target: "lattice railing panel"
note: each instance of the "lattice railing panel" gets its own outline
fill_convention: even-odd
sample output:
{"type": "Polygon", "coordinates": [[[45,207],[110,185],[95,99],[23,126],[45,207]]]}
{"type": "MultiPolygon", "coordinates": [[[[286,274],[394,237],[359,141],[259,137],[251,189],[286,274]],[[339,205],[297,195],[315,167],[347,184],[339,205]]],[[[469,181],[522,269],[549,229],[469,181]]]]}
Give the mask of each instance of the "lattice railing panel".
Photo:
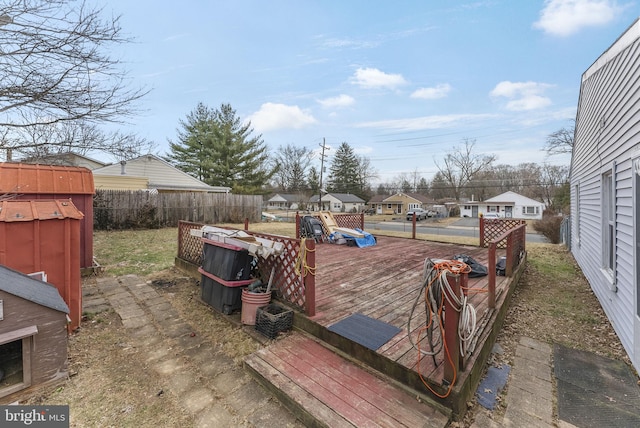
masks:
{"type": "MultiPolygon", "coordinates": [[[[273,267],[275,266],[274,277],[272,283],[272,288],[278,297],[303,310],[306,308],[306,292],[303,279],[296,272],[296,265],[300,252],[300,240],[291,238],[249,231],[245,231],[249,234],[282,243],[284,247],[283,253],[278,256],[273,256],[266,259],[259,258],[258,269],[262,281],[267,284],[273,267]]],[[[204,224],[180,221],[178,228],[178,257],[198,266],[202,266],[203,244],[200,238],[190,234],[191,229],[201,229],[204,224]]]]}
{"type": "Polygon", "coordinates": [[[247,231],[251,235],[282,243],[284,246],[284,252],[278,256],[273,256],[266,259],[259,259],[258,267],[262,281],[266,284],[268,281],[272,270],[275,266],[274,277],[272,284],[272,289],[274,289],[278,298],[282,299],[303,310],[306,308],[306,292],[303,278],[296,273],[296,264],[300,255],[300,240],[285,237],[266,234],[257,232],[247,231]]]}
{"type": "Polygon", "coordinates": [[[190,231],[194,229],[200,229],[205,225],[203,224],[183,221],[179,221],[178,228],[178,258],[185,260],[198,266],[202,266],[203,244],[200,238],[190,234],[190,231]]]}
{"type": "MultiPolygon", "coordinates": [[[[503,235],[508,231],[521,225],[527,223],[523,220],[511,219],[490,219],[480,218],[481,226],[481,246],[487,248],[490,242],[503,235]]],[[[503,249],[507,247],[506,238],[498,242],[497,247],[503,249]]]]}

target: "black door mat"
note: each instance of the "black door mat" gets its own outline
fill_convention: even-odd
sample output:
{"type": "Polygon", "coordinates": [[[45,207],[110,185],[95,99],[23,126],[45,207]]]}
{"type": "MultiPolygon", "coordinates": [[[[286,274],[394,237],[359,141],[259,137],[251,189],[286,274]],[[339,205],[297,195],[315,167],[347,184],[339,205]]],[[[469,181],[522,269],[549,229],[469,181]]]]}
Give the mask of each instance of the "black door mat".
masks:
{"type": "Polygon", "coordinates": [[[638,384],[638,380],[627,365],[622,362],[599,356],[593,353],[572,349],[556,344],[554,348],[554,372],[557,382],[557,392],[558,414],[559,419],[581,428],[622,427],[640,427],[640,388],[638,384]]]}
{"type": "Polygon", "coordinates": [[[344,319],[328,327],[329,330],[343,336],[372,350],[376,350],[379,348],[401,331],[401,329],[394,326],[359,313],[355,313],[344,319]]]}

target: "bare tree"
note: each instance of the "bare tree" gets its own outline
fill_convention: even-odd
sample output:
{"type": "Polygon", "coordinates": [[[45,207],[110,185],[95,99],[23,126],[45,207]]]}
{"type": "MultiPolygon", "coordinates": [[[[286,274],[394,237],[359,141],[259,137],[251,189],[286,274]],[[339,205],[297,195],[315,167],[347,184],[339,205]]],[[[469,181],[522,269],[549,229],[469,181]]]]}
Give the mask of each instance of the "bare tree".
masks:
{"type": "Polygon", "coordinates": [[[118,132],[105,133],[95,124],[82,121],[80,122],[62,122],[53,124],[35,125],[8,132],[5,136],[4,141],[17,155],[32,162],[46,160],[50,163],[53,156],[70,152],[86,155],[90,152],[100,151],[109,155],[114,159],[119,161],[130,159],[144,153],[150,153],[155,147],[155,143],[146,140],[135,135],[118,132]]]}
{"type": "Polygon", "coordinates": [[[292,144],[288,144],[285,146],[279,146],[272,160],[276,171],[273,177],[275,183],[275,187],[287,192],[298,192],[307,189],[307,179],[309,172],[309,168],[313,154],[311,150],[305,147],[297,147],[292,144]]]}
{"type": "Polygon", "coordinates": [[[546,151],[548,156],[571,153],[573,149],[574,140],[575,122],[570,128],[562,128],[554,132],[548,136],[545,146],[543,150],[546,151]]]}
{"type": "Polygon", "coordinates": [[[494,155],[484,155],[474,153],[475,140],[464,139],[462,146],[455,148],[444,157],[442,166],[436,161],[436,165],[441,175],[442,180],[448,185],[453,197],[459,201],[463,188],[481,171],[490,167],[497,157],[494,155]]]}
{"type": "MultiPolygon", "coordinates": [[[[103,10],[80,0],[5,0],[0,7],[0,127],[5,130],[4,137],[0,142],[0,148],[11,149],[27,149],[21,129],[63,123],[73,123],[80,129],[88,123],[121,122],[137,113],[136,102],[146,94],[148,90],[131,88],[125,71],[120,60],[110,56],[116,49],[118,45],[130,41],[122,35],[118,17],[101,18],[103,10]]],[[[30,131],[32,137],[44,132],[60,132],[42,130],[30,131]]]]}

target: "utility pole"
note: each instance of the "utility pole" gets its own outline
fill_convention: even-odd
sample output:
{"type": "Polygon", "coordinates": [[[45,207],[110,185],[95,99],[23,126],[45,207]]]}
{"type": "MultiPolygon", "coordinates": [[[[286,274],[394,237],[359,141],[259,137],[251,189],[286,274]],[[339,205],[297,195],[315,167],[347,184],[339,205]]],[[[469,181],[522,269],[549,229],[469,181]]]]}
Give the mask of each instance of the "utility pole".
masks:
{"type": "Polygon", "coordinates": [[[328,151],[330,148],[326,146],[325,142],[325,138],[323,136],[323,143],[319,146],[322,148],[321,159],[320,177],[319,184],[319,211],[322,211],[322,191],[323,187],[322,182],[324,166],[325,153],[326,149],[328,151]]]}

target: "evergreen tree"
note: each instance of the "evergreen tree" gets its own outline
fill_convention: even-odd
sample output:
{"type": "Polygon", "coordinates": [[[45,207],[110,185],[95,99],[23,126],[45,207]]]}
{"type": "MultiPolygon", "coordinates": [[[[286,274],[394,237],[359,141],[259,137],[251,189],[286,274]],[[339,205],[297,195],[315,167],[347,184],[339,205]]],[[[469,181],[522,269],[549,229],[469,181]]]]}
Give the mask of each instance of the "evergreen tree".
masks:
{"type": "Polygon", "coordinates": [[[277,170],[269,168],[267,148],[260,135],[252,136],[253,130],[250,123],[243,124],[233,108],[228,104],[222,104],[219,109],[213,111],[200,102],[193,113],[188,114],[186,121],[180,121],[183,129],[178,132],[178,142],[169,144],[171,152],[165,159],[174,164],[179,168],[210,185],[231,187],[234,193],[257,194],[264,192],[264,187],[277,170]]]}
{"type": "Polygon", "coordinates": [[[338,148],[332,160],[329,173],[327,190],[336,193],[349,193],[359,195],[361,190],[359,183],[359,163],[356,155],[348,143],[343,142],[338,148]]]}
{"type": "Polygon", "coordinates": [[[320,191],[320,182],[319,184],[320,177],[318,169],[313,165],[309,170],[307,178],[307,184],[313,195],[318,195],[320,191]]]}
{"type": "Polygon", "coordinates": [[[202,103],[198,103],[195,109],[187,115],[186,120],[180,120],[181,129],[177,131],[177,142],[169,141],[169,145],[170,153],[164,157],[164,159],[183,171],[204,182],[212,184],[209,179],[209,175],[210,163],[213,158],[213,148],[214,124],[215,112],[202,103]]]}

